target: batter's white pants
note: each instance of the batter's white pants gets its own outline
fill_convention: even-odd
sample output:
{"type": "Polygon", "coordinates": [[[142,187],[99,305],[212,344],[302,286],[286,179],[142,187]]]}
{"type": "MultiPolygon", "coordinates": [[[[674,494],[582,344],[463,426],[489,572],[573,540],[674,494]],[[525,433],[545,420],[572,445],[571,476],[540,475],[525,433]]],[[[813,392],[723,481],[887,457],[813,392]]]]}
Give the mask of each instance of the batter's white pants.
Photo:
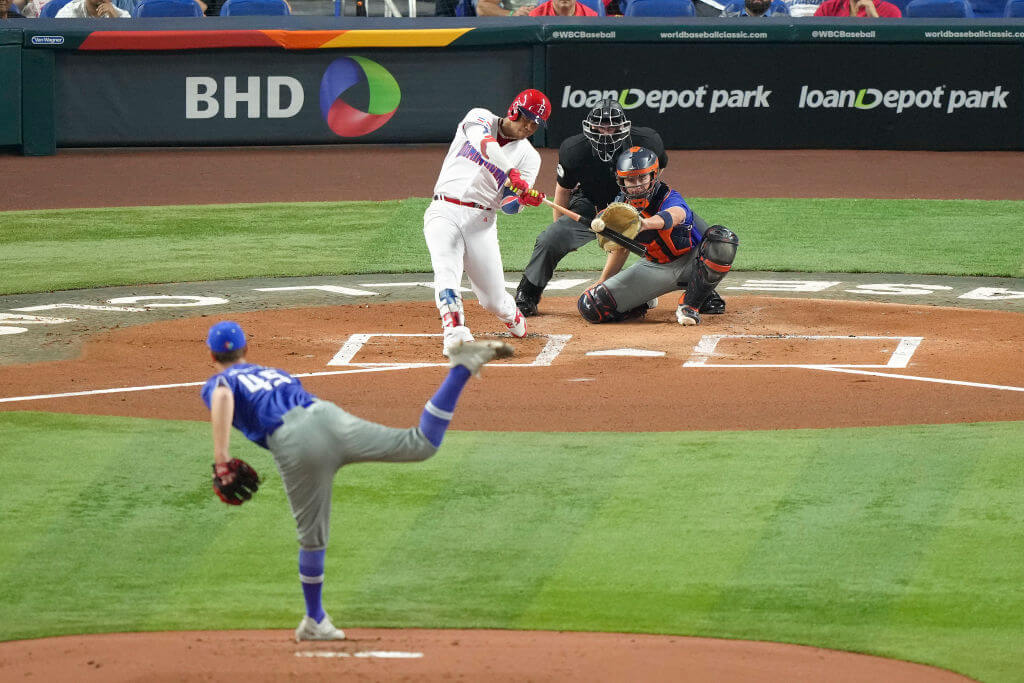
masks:
{"type": "Polygon", "coordinates": [[[515,298],[506,290],[502,261],[499,248],[495,212],[457,205],[441,200],[433,200],[424,214],[424,236],[430,253],[434,277],[435,303],[440,307],[439,293],[448,288],[460,292],[463,273],[468,275],[471,287],[481,306],[506,323],[514,321],[516,311],[515,298]]]}

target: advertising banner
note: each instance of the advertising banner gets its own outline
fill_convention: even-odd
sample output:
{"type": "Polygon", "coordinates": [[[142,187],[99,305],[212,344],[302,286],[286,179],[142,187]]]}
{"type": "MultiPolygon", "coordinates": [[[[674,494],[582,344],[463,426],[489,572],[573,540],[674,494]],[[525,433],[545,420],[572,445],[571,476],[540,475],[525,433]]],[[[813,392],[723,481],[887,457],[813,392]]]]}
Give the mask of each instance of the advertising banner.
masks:
{"type": "Polygon", "coordinates": [[[548,140],[552,145],[581,130],[580,125],[588,110],[603,97],[618,99],[635,124],[655,127],[669,148],[824,148],[973,150],[1021,148],[1022,144],[1022,46],[1009,44],[800,44],[701,44],[549,45],[547,87],[554,107],[548,140]]]}
{"type": "Polygon", "coordinates": [[[55,95],[57,145],[62,146],[300,144],[422,142],[449,142],[459,121],[471,107],[484,107],[502,115],[517,92],[531,86],[531,49],[527,47],[498,47],[485,50],[346,51],[327,50],[282,52],[267,50],[165,53],[115,53],[57,52],[55,95]]]}

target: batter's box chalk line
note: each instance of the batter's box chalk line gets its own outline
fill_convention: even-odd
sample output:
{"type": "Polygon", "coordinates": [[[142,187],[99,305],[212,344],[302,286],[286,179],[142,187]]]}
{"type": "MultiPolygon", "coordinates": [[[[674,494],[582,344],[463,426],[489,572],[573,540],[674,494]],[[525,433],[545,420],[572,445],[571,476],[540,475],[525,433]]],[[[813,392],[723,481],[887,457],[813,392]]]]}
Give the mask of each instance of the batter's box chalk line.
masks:
{"type": "Polygon", "coordinates": [[[840,336],[810,335],[704,335],[683,367],[717,368],[766,368],[805,369],[915,381],[1017,392],[1024,392],[1024,387],[1011,386],[882,372],[876,370],[907,368],[914,353],[923,340],[923,337],[859,336],[848,335],[840,336]],[[885,365],[870,364],[716,364],[710,361],[716,356],[716,346],[724,339],[754,339],[777,340],[783,339],[826,340],[832,339],[898,341],[897,346],[885,365]]]}
{"type": "MultiPolygon", "coordinates": [[[[415,337],[442,337],[442,334],[398,333],[359,333],[350,335],[338,352],[326,365],[331,366],[340,366],[373,369],[411,369],[415,368],[447,366],[449,362],[420,362],[406,363],[384,362],[352,362],[361,349],[374,337],[396,338],[415,337]]],[[[549,367],[573,336],[569,334],[540,334],[535,336],[543,337],[547,340],[544,347],[530,363],[500,363],[490,367],[549,367]]]]}

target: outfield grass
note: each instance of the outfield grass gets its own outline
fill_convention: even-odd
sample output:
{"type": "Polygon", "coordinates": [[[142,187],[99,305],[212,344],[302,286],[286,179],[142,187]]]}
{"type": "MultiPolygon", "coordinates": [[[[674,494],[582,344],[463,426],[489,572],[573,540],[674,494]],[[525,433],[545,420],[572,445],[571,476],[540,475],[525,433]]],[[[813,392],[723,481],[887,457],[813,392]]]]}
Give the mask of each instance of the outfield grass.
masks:
{"type": "MultiPolygon", "coordinates": [[[[451,432],[437,458],[414,466],[365,465],[345,469],[338,478],[324,601],[345,627],[476,627],[674,633],[802,643],[901,658],[946,667],[992,683],[1021,680],[1024,625],[1024,508],[1019,445],[1024,439],[1024,422],[858,429],[624,434],[523,433],[513,441],[488,432],[451,432]]],[[[293,522],[269,454],[246,442],[235,453],[255,464],[267,482],[251,503],[236,509],[222,505],[209,489],[209,426],[199,423],[32,413],[0,413],[5,445],[0,490],[0,575],[0,639],[92,632],[172,629],[293,628],[301,612],[293,522]],[[233,596],[230,609],[209,609],[210,596],[233,596]]]]}
{"type": "MultiPolygon", "coordinates": [[[[405,201],[152,207],[0,212],[0,249],[4,254],[0,294],[160,282],[194,281],[263,276],[287,276],[390,272],[430,272],[429,256],[422,234],[422,218],[428,199],[410,199],[405,201]]],[[[1024,251],[1021,247],[1024,202],[960,200],[775,199],[693,199],[693,206],[704,218],[733,227],[742,239],[735,266],[739,270],[830,272],[881,272],[1024,277],[1024,251]]],[[[530,257],[536,235],[550,222],[550,211],[542,208],[499,220],[505,270],[521,271],[530,257]]],[[[601,270],[604,253],[590,245],[568,256],[559,267],[565,270],[601,270]]]]}

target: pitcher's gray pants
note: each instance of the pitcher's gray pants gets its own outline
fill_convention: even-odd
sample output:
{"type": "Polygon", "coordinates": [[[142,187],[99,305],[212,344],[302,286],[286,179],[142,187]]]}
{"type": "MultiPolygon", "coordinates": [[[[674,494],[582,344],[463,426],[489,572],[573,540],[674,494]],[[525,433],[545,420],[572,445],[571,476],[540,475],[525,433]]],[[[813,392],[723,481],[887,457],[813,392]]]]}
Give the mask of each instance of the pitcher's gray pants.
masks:
{"type": "Polygon", "coordinates": [[[305,550],[319,550],[327,547],[334,476],[343,465],[362,462],[414,462],[429,459],[437,450],[417,427],[402,429],[388,427],[364,420],[350,414],[328,401],[319,400],[305,408],[297,407],[285,414],[282,425],[266,439],[279,471],[296,523],[300,547],[305,550]]]}

